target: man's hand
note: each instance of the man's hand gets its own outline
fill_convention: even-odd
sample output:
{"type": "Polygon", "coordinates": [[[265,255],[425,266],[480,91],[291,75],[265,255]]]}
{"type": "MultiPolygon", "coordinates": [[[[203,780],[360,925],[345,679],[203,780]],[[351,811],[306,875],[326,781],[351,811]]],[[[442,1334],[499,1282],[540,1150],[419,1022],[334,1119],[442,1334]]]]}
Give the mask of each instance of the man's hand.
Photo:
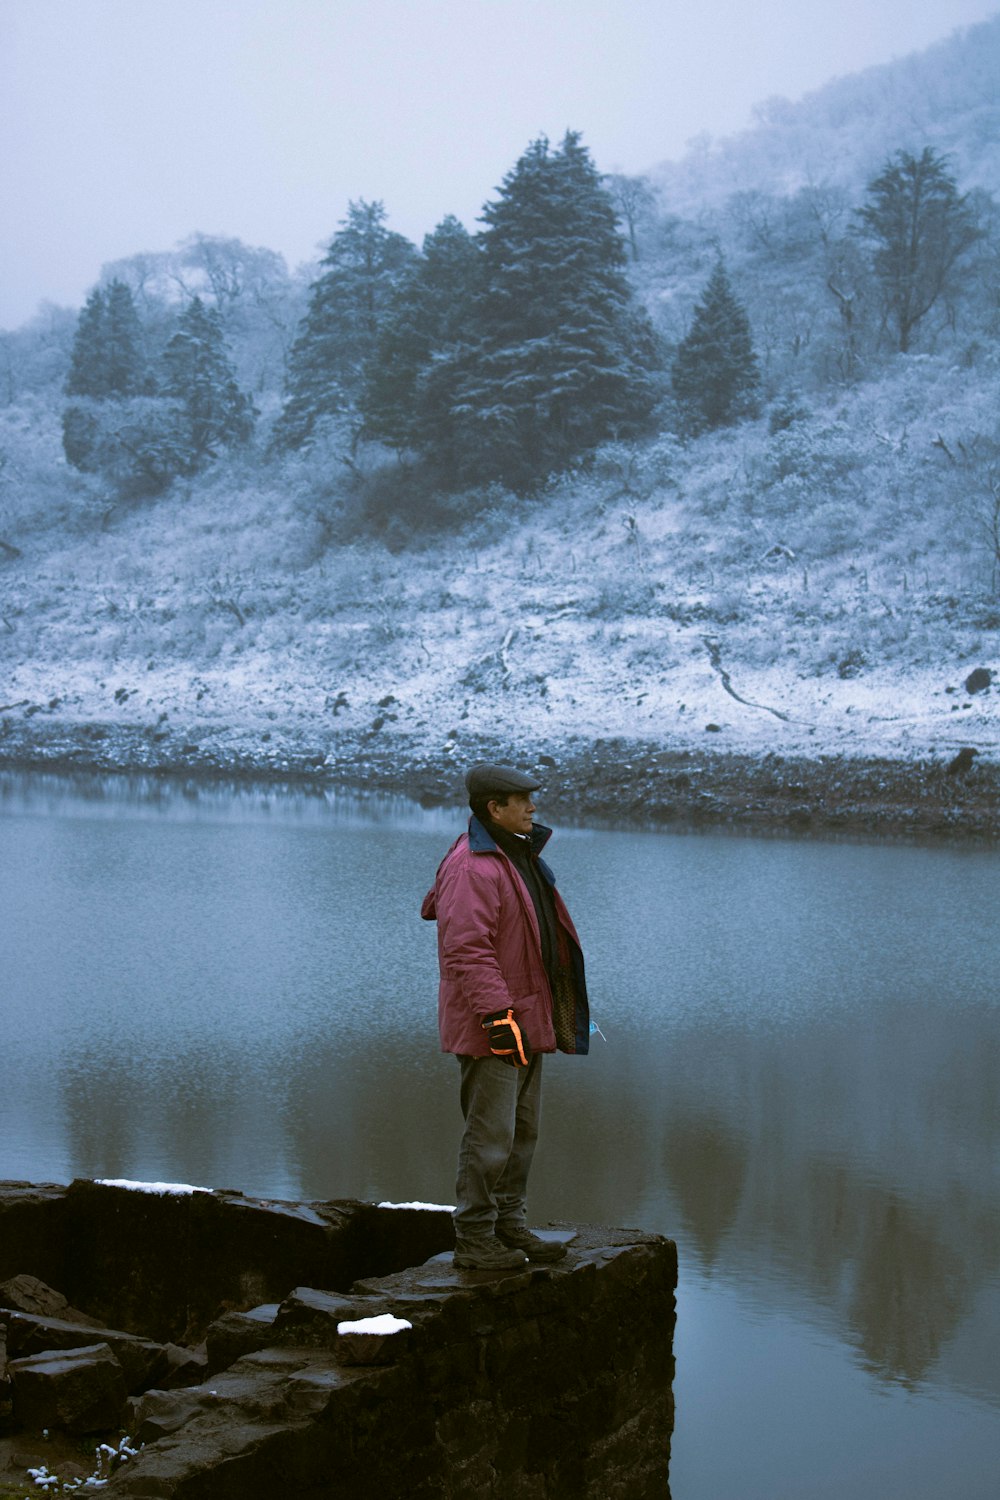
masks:
{"type": "Polygon", "coordinates": [[[492,1054],[514,1067],[527,1067],[532,1057],[532,1049],[514,1017],[513,1009],[509,1008],[488,1015],[481,1023],[488,1036],[488,1041],[492,1054]]]}

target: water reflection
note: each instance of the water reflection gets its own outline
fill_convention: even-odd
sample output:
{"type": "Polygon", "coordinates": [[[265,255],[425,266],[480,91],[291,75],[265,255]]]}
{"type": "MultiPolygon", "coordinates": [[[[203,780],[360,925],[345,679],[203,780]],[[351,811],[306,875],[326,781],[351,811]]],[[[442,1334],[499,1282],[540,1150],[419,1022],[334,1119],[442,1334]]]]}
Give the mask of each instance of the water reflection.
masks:
{"type": "MultiPolygon", "coordinates": [[[[712,1420],[698,1429],[696,1324],[732,1310],[718,1357],[729,1361],[743,1345],[732,1298],[784,1331],[768,1381],[824,1356],[824,1382],[845,1383],[845,1370],[908,1403],[935,1392],[935,1423],[964,1423],[964,1464],[1000,1465],[1000,1422],[980,1430],[954,1392],[1000,1403],[1000,938],[998,854],[560,829],[551,856],[585,939],[597,1016],[608,1038],[587,1058],[547,1062],[546,1115],[532,1193],[536,1216],[638,1225],[674,1235],[682,1258],[676,1458],[692,1430],[708,1452],[712,1420]]],[[[270,790],[241,799],[156,787],[162,817],[134,793],[89,798],[50,779],[16,786],[0,778],[0,878],[7,1042],[0,1059],[1,1175],[61,1181],[79,1175],[181,1180],[278,1196],[451,1199],[459,1120],[453,1061],[436,1053],[434,931],[416,912],[460,814],[300,798],[270,790]]],[[[760,1494],[820,1493],[807,1486],[779,1444],[771,1471],[761,1461],[760,1494]]],[[[685,1499],[733,1492],[700,1452],[688,1460],[685,1499]]],[[[893,1406],[896,1441],[918,1454],[918,1409],[893,1406]]],[[[705,1374],[702,1411],[721,1398],[719,1368],[705,1374]]],[[[748,1362],[759,1359],[760,1323],[745,1338],[748,1362]]],[[[917,1471],[906,1493],[936,1493],[917,1471]]],[[[743,1474],[740,1496],[758,1493],[743,1474]]]]}
{"type": "Polygon", "coordinates": [[[721,1248],[736,1224],[747,1176],[749,1161],[749,1143],[718,1119],[692,1117],[672,1120],[664,1137],[662,1154],[664,1175],[683,1215],[688,1238],[701,1266],[708,1271],[719,1262],[721,1248]]]}
{"type": "Polygon", "coordinates": [[[378,823],[395,827],[450,827],[454,813],[435,806],[423,806],[409,797],[386,793],[346,792],[307,782],[166,776],[162,774],[50,774],[34,771],[0,771],[0,811],[10,814],[41,813],[114,818],[122,816],[240,823],[277,819],[284,822],[370,826],[378,823]]]}

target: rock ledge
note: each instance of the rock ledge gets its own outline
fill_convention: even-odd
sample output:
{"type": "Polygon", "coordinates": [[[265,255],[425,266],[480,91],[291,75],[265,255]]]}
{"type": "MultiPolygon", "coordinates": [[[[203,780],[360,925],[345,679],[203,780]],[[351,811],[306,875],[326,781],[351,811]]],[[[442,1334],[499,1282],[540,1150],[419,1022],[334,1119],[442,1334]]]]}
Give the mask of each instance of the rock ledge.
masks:
{"type": "Polygon", "coordinates": [[[564,1261],[493,1275],[454,1269],[450,1217],[443,1209],[381,1208],[349,1200],[299,1204],[251,1199],[232,1192],[147,1191],[80,1180],[68,1186],[0,1183],[0,1439],[0,1481],[24,1483],[45,1426],[92,1438],[115,1456],[103,1488],[122,1497],[245,1500],[287,1494],[308,1500],[330,1495],[580,1497],[620,1500],[665,1494],[673,1407],[671,1387],[676,1248],[661,1236],[589,1226],[555,1226],[543,1232],[568,1243],[564,1261]]]}

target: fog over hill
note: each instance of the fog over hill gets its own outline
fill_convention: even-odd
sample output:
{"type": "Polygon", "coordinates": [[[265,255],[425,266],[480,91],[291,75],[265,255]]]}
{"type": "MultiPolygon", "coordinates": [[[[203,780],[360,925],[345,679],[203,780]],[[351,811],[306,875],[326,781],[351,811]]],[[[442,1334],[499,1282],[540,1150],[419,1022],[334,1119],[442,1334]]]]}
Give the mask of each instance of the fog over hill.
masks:
{"type": "Polygon", "coordinates": [[[962,29],[923,52],[835,80],[793,102],[779,96],[759,104],[753,128],[725,138],[699,137],[683,159],[650,167],[649,175],[672,212],[694,215],[724,202],[734,192],[756,191],[784,195],[825,183],[860,193],[886,156],[907,142],[925,144],[950,157],[964,190],[978,187],[996,193],[1000,180],[1000,13],[992,20],[962,29]]]}
{"type": "MultiPolygon", "coordinates": [[[[999,756],[1000,503],[1000,20],[1000,16],[917,55],[834,83],[796,103],[767,102],[755,128],[637,178],[608,178],[625,248],[624,275],[642,323],[650,397],[625,419],[595,418],[572,456],[527,481],[477,467],[475,431],[528,381],[518,372],[478,407],[468,393],[498,359],[498,296],[475,277],[504,274],[497,239],[468,244],[454,226],[421,252],[394,236],[377,285],[378,326],[319,325],[329,308],[341,319],[357,284],[343,225],[313,291],[272,252],[209,235],[109,266],[86,317],[105,316],[113,295],[129,308],[133,384],[99,388],[80,310],[50,310],[2,340],[0,402],[0,755],[77,755],[127,734],[121,760],[194,766],[235,756],[278,771],[299,759],[331,768],[360,752],[461,763],[497,740],[526,755],[610,738],[653,751],[947,761],[963,746],[979,751],[974,777],[999,756]],[[875,234],[872,183],[900,154],[936,166],[944,215],[926,228],[928,256],[954,230],[954,257],[918,269],[934,295],[908,328],[875,234]],[[728,373],[710,350],[694,361],[694,395],[676,379],[679,358],[705,319],[706,288],[719,265],[753,345],[741,405],[715,408],[728,373]],[[210,342],[214,406],[198,417],[184,363],[210,342]],[[472,267],[467,317],[443,334],[461,266],[472,267]],[[309,419],[288,438],[291,390],[309,419]],[[444,371],[454,382],[450,405],[433,409],[444,371]]],[[[565,160],[555,150],[524,158],[545,177],[565,160]]],[[[530,342],[511,334],[501,352],[510,365],[530,342]]],[[[552,397],[552,380],[538,381],[535,416],[552,397]]],[[[537,221],[556,223],[555,199],[537,221]]]]}

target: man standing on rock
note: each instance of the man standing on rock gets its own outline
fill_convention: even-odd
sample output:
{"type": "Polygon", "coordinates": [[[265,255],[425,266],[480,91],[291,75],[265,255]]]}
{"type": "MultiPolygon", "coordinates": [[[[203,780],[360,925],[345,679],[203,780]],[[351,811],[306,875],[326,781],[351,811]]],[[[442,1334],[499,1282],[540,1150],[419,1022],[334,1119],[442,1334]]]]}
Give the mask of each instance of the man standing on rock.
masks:
{"type": "Polygon", "coordinates": [[[526,774],[503,766],[478,762],[465,776],[472,814],[467,831],[450,848],[422,905],[423,918],[437,920],[440,973],[439,1024],[442,1051],[456,1054],[461,1068],[461,1104],[466,1124],[458,1156],[455,1266],[490,1271],[562,1258],[566,1247],[531,1234],[526,1221],[526,1187],[539,1128],[542,1054],[558,1050],[585,1055],[589,1049],[589,1015],[583,959],[577,934],[548,867],[539,856],[552,831],[531,821],[535,808],[530,794],[541,784],[526,774]]]}

